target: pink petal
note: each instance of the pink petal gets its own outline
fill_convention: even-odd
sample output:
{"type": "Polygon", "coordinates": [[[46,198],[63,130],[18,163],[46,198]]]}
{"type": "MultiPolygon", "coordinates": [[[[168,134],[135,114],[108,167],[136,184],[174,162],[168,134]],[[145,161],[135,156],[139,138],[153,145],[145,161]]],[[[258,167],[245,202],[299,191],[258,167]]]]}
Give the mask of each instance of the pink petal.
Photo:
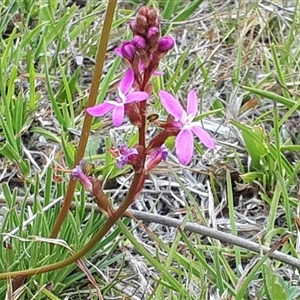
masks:
{"type": "Polygon", "coordinates": [[[136,91],[129,93],[126,97],[126,103],[137,102],[145,100],[149,97],[149,94],[145,92],[137,91],[136,91]]]}
{"type": "Polygon", "coordinates": [[[215,148],[215,144],[213,140],[209,134],[208,132],[207,132],[196,123],[193,125],[192,130],[195,134],[206,147],[211,149],[215,148]]]}
{"type": "Polygon", "coordinates": [[[140,71],[141,73],[145,70],[145,66],[143,62],[141,61],[139,61],[138,66],[139,73],[140,71]]]}
{"type": "Polygon", "coordinates": [[[154,70],[153,75],[159,76],[162,75],[164,75],[164,72],[162,71],[157,71],[159,70],[155,71],[154,70]]]}
{"type": "Polygon", "coordinates": [[[182,118],[184,111],[181,105],[172,95],[167,92],[162,90],[158,94],[161,100],[161,102],[164,107],[169,114],[173,116],[177,119],[179,120],[182,118]]]}
{"type": "Polygon", "coordinates": [[[113,125],[116,127],[120,127],[118,126],[122,125],[124,117],[124,105],[118,105],[118,107],[117,105],[113,111],[112,117],[113,125]]]}
{"type": "Polygon", "coordinates": [[[177,136],[175,141],[176,153],[177,156],[181,164],[186,165],[191,161],[193,153],[194,148],[194,144],[193,135],[192,131],[188,129],[183,129],[177,136]]]}
{"type": "Polygon", "coordinates": [[[105,103],[91,107],[89,107],[86,109],[89,115],[90,114],[92,116],[96,116],[98,117],[103,116],[113,109],[115,106],[114,104],[107,102],[103,102],[105,103]]]}
{"type": "Polygon", "coordinates": [[[132,86],[134,82],[134,73],[132,69],[127,69],[127,70],[123,76],[119,84],[119,87],[122,93],[126,95],[132,87],[132,86]]]}
{"type": "Polygon", "coordinates": [[[190,115],[190,114],[194,116],[197,114],[198,110],[198,98],[196,92],[193,90],[192,90],[188,93],[187,100],[187,114],[190,115]]]}
{"type": "Polygon", "coordinates": [[[119,48],[115,48],[114,51],[118,56],[123,57],[121,49],[121,47],[117,47],[119,48]]]}

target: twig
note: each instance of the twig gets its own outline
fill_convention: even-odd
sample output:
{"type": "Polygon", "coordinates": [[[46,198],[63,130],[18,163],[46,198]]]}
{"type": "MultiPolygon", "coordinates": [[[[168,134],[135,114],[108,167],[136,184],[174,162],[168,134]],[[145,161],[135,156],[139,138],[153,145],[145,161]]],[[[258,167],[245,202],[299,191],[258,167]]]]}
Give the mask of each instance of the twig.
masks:
{"type": "MultiPolygon", "coordinates": [[[[262,246],[257,243],[247,240],[243,238],[226,233],[221,231],[196,224],[191,222],[187,222],[183,230],[195,233],[212,238],[216,239],[222,242],[228,243],[232,245],[238,246],[256,253],[261,254],[262,252],[265,254],[271,250],[271,248],[264,246],[262,246]]],[[[171,227],[179,227],[183,224],[180,220],[147,212],[143,212],[131,209],[126,210],[133,215],[137,219],[158,224],[165,225],[171,227]]],[[[300,269],[300,260],[289,255],[283,253],[279,251],[276,251],[269,256],[274,259],[300,269]]],[[[97,212],[97,213],[101,213],[97,205],[95,204],[87,203],[85,205],[85,209],[88,213],[93,210],[97,212]]],[[[29,198],[25,199],[22,197],[17,197],[16,203],[24,203],[25,200],[27,205],[33,206],[34,202],[34,198],[29,198]]],[[[72,202],[70,208],[70,209],[75,210],[77,206],[76,202],[72,202]]],[[[0,196],[0,203],[6,203],[5,197],[0,196]]],[[[41,204],[44,202],[40,199],[41,204]]]]}

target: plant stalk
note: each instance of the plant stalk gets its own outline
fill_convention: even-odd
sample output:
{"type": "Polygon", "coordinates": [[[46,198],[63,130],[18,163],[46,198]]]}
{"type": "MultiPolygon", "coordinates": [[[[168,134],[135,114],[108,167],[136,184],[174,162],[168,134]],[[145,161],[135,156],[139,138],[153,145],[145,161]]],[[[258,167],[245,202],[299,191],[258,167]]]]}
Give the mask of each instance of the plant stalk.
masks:
{"type": "MultiPolygon", "coordinates": [[[[101,37],[99,44],[97,53],[95,69],[91,86],[88,103],[88,107],[95,105],[98,93],[104,63],[106,56],[106,51],[108,42],[115,9],[117,0],[109,0],[106,14],[101,37]]],[[[63,202],[62,207],[54,225],[50,237],[52,238],[56,238],[64,220],[67,214],[71,204],[76,185],[76,181],[71,176],[65,198],[63,202]]],[[[84,122],[78,147],[77,156],[76,154],[74,167],[78,165],[84,154],[88,139],[92,122],[92,118],[89,114],[85,114],[84,122]]]]}

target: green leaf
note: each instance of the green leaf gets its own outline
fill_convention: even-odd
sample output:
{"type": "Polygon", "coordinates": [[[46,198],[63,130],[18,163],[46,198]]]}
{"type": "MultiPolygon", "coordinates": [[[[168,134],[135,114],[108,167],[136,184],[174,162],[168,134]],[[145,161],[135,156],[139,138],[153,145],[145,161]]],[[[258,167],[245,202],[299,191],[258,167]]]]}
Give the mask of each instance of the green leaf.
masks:
{"type": "MultiPolygon", "coordinates": [[[[204,0],[194,0],[182,11],[172,20],[173,22],[184,21],[186,20],[196,11],[203,1],[204,0]]],[[[171,2],[173,1],[168,1],[171,2]]]]}
{"type": "Polygon", "coordinates": [[[181,56],[177,64],[177,67],[175,71],[170,78],[168,85],[163,89],[170,90],[174,85],[174,87],[177,86],[178,89],[177,83],[176,85],[175,83],[175,82],[178,78],[184,68],[183,67],[184,64],[186,59],[189,54],[189,49],[187,49],[181,56]]]}
{"type": "Polygon", "coordinates": [[[169,20],[173,14],[177,5],[178,5],[177,1],[164,1],[163,4],[165,5],[164,8],[163,15],[162,13],[163,19],[169,20]]]}
{"type": "Polygon", "coordinates": [[[67,142],[67,136],[66,134],[62,134],[62,145],[65,157],[66,163],[69,168],[72,168],[74,163],[74,159],[76,151],[76,150],[73,144],[69,142],[67,142]]]}
{"type": "Polygon", "coordinates": [[[240,124],[239,128],[241,129],[244,141],[247,151],[249,154],[252,160],[253,165],[257,170],[261,170],[262,169],[261,162],[262,157],[264,157],[268,152],[266,143],[265,143],[267,136],[263,129],[259,126],[255,126],[251,127],[247,125],[243,124],[240,124]]]}
{"type": "Polygon", "coordinates": [[[244,89],[252,93],[260,96],[271,100],[275,100],[275,99],[280,103],[288,107],[289,108],[294,107],[292,106],[296,103],[290,99],[275,93],[263,90],[257,88],[251,87],[242,86],[243,88],[244,89]]]}
{"type": "Polygon", "coordinates": [[[241,174],[240,176],[242,180],[246,183],[253,183],[253,181],[257,180],[262,181],[263,179],[263,174],[264,176],[263,172],[248,172],[250,173],[241,174]]]}
{"type": "Polygon", "coordinates": [[[29,131],[31,133],[37,133],[43,136],[47,139],[49,139],[56,142],[60,144],[61,143],[61,139],[56,135],[50,131],[41,127],[31,127],[29,131]]]}
{"type": "Polygon", "coordinates": [[[263,272],[265,283],[266,294],[268,299],[271,300],[278,299],[282,300],[286,300],[288,299],[283,287],[279,282],[278,277],[270,268],[268,265],[264,264],[263,267],[263,272]]]}
{"type": "Polygon", "coordinates": [[[86,147],[84,156],[87,157],[95,154],[99,148],[102,138],[97,135],[91,135],[89,139],[86,147]]]}

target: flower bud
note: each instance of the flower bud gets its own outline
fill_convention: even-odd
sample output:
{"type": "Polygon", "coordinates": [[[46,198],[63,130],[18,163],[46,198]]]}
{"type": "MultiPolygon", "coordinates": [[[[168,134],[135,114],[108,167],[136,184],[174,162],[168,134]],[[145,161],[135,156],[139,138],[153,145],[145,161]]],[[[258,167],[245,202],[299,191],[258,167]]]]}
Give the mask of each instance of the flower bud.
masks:
{"type": "Polygon", "coordinates": [[[158,20],[157,11],[154,9],[150,9],[148,12],[148,25],[151,26],[155,26],[156,23],[157,25],[158,20]]]}
{"type": "Polygon", "coordinates": [[[133,46],[134,46],[139,49],[145,49],[146,47],[146,40],[142,37],[138,35],[135,35],[132,40],[131,42],[133,46]]]}
{"type": "Polygon", "coordinates": [[[123,57],[122,50],[121,52],[121,47],[117,47],[118,48],[115,48],[114,52],[116,52],[114,53],[120,57],[123,57]]]}
{"type": "Polygon", "coordinates": [[[130,22],[130,28],[134,34],[136,33],[136,29],[137,25],[136,24],[136,20],[134,20],[130,22]]]}
{"type": "Polygon", "coordinates": [[[173,126],[171,125],[173,124],[165,124],[165,126],[161,126],[162,124],[161,125],[160,123],[160,127],[164,127],[164,130],[160,132],[155,136],[152,139],[148,145],[147,149],[146,150],[146,154],[150,154],[154,151],[158,150],[165,142],[167,139],[168,138],[172,136],[177,136],[177,135],[180,131],[180,129],[173,126]]]}
{"type": "Polygon", "coordinates": [[[158,51],[162,52],[166,52],[173,48],[175,43],[173,38],[170,36],[166,36],[161,38],[158,40],[158,51]]]}
{"type": "Polygon", "coordinates": [[[147,159],[145,163],[145,168],[149,171],[154,168],[163,160],[165,161],[167,157],[168,153],[168,151],[167,147],[163,144],[159,149],[151,153],[147,159]]]}
{"type": "Polygon", "coordinates": [[[148,6],[145,6],[141,7],[138,11],[138,15],[141,15],[147,17],[149,13],[149,9],[150,10],[148,6]]]}
{"type": "Polygon", "coordinates": [[[125,106],[125,112],[129,119],[130,123],[136,126],[141,127],[142,123],[141,115],[136,103],[127,103],[125,106]]]}
{"type": "Polygon", "coordinates": [[[160,33],[158,28],[153,26],[149,28],[146,35],[148,47],[149,52],[152,53],[157,49],[157,45],[159,37],[160,37],[160,33]]]}
{"type": "Polygon", "coordinates": [[[156,41],[157,41],[159,34],[159,29],[156,27],[153,26],[148,29],[146,37],[147,37],[147,40],[156,39],[156,41]]]}
{"type": "Polygon", "coordinates": [[[164,130],[157,134],[150,142],[146,150],[147,155],[148,154],[150,154],[154,151],[158,150],[165,142],[167,138],[171,136],[164,130]]]}
{"type": "Polygon", "coordinates": [[[159,30],[160,26],[160,22],[158,18],[157,18],[154,23],[153,26],[158,28],[159,30]]]}
{"type": "Polygon", "coordinates": [[[153,83],[152,85],[151,81],[148,81],[144,89],[144,91],[148,93],[150,96],[153,92],[153,83]]]}
{"type": "Polygon", "coordinates": [[[92,179],[93,195],[95,196],[97,205],[98,205],[99,209],[109,216],[112,215],[113,212],[110,204],[108,200],[103,191],[101,182],[100,181],[96,179],[92,179]]]}
{"type": "Polygon", "coordinates": [[[135,48],[131,43],[132,42],[124,42],[122,46],[121,45],[121,50],[122,56],[130,61],[133,59],[136,53],[136,49],[135,48]]]}
{"type": "Polygon", "coordinates": [[[139,15],[138,15],[136,19],[136,30],[135,30],[137,34],[145,35],[143,34],[145,34],[148,27],[148,25],[147,18],[145,16],[139,15]]]}

